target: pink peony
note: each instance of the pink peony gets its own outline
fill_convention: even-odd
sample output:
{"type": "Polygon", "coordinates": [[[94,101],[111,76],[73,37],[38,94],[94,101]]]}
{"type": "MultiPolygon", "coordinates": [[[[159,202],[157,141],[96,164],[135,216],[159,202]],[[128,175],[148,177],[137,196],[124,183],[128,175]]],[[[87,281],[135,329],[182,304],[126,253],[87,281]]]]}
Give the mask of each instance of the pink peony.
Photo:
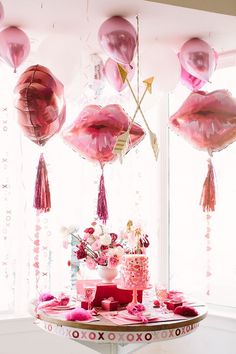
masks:
{"type": "Polygon", "coordinates": [[[86,228],[84,231],[84,232],[89,234],[93,234],[95,230],[93,227],[88,227],[90,228],[86,228]]]}
{"type": "Polygon", "coordinates": [[[98,256],[97,263],[100,265],[106,265],[107,263],[107,261],[108,257],[106,252],[102,252],[100,256],[99,258],[98,256]]]}

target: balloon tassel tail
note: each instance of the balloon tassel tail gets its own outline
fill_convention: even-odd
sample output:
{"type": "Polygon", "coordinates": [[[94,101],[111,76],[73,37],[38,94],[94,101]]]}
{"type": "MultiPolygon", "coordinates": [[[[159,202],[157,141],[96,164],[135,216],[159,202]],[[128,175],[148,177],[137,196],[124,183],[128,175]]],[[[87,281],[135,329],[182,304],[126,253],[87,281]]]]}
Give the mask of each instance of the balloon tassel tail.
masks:
{"type": "Polygon", "coordinates": [[[211,159],[209,159],[208,162],[208,172],[204,182],[201,196],[200,205],[202,205],[203,211],[210,212],[215,210],[216,201],[215,194],[215,186],[214,175],[214,171],[211,159]]]}
{"type": "Polygon", "coordinates": [[[35,185],[34,204],[34,208],[35,208],[41,212],[46,212],[50,211],[51,206],[50,189],[49,190],[48,174],[43,154],[41,154],[40,157],[37,170],[36,180],[35,185]]]}
{"type": "Polygon", "coordinates": [[[105,225],[108,218],[108,210],[107,206],[106,193],[104,181],[103,168],[102,169],[102,174],[100,178],[99,191],[98,195],[97,208],[97,214],[100,220],[101,220],[105,225]]]}

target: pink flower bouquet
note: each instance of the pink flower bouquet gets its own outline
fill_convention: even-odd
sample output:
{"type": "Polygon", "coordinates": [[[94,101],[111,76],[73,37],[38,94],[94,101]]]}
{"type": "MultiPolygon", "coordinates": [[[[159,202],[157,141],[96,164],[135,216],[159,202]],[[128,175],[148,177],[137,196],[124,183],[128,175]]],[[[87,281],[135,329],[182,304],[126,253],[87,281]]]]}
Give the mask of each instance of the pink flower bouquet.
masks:
{"type": "Polygon", "coordinates": [[[84,231],[83,236],[80,236],[76,230],[70,233],[78,242],[76,251],[76,255],[78,260],[85,260],[86,264],[89,269],[95,269],[99,265],[106,266],[110,268],[116,268],[120,264],[124,251],[123,246],[119,243],[117,234],[108,232],[103,225],[100,225],[95,222],[93,222],[90,227],[86,228],[84,231]]]}

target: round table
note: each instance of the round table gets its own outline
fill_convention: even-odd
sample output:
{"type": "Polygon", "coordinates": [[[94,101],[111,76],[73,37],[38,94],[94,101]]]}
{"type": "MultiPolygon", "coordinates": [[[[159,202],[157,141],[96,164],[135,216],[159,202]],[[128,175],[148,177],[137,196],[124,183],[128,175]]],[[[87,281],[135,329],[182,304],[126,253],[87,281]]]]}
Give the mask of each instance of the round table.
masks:
{"type": "Polygon", "coordinates": [[[164,341],[182,337],[192,333],[198,328],[199,324],[207,315],[207,310],[205,306],[198,307],[199,316],[173,321],[158,322],[145,324],[117,325],[103,317],[99,317],[99,321],[95,322],[75,322],[58,319],[51,314],[49,315],[42,313],[38,314],[36,322],[38,326],[47,332],[65,337],[76,341],[91,348],[92,349],[104,354],[109,353],[130,353],[149,343],[160,341],[164,341]]]}

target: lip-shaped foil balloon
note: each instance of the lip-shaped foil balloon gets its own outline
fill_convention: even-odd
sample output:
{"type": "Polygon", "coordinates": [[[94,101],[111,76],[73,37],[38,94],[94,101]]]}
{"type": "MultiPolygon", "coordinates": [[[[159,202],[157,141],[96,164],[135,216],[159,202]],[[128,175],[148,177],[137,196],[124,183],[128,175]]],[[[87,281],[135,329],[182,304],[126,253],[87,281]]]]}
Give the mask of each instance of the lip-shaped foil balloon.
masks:
{"type": "Polygon", "coordinates": [[[226,90],[217,90],[213,92],[209,93],[201,91],[191,93],[178,111],[170,117],[170,125],[176,132],[182,136],[194,146],[199,149],[208,151],[210,153],[221,150],[236,140],[236,99],[226,90]]]}
{"type": "MultiPolygon", "coordinates": [[[[63,137],[66,143],[68,143],[74,150],[79,152],[82,156],[91,160],[100,162],[102,164],[113,161],[117,158],[117,154],[112,152],[118,136],[127,131],[130,121],[130,120],[122,108],[122,107],[116,104],[112,104],[102,108],[102,107],[95,105],[88,105],[83,109],[73,124],[63,132],[63,137]]],[[[141,141],[144,136],[144,130],[137,124],[133,122],[130,132],[130,139],[128,149],[129,150],[141,141]]]]}

